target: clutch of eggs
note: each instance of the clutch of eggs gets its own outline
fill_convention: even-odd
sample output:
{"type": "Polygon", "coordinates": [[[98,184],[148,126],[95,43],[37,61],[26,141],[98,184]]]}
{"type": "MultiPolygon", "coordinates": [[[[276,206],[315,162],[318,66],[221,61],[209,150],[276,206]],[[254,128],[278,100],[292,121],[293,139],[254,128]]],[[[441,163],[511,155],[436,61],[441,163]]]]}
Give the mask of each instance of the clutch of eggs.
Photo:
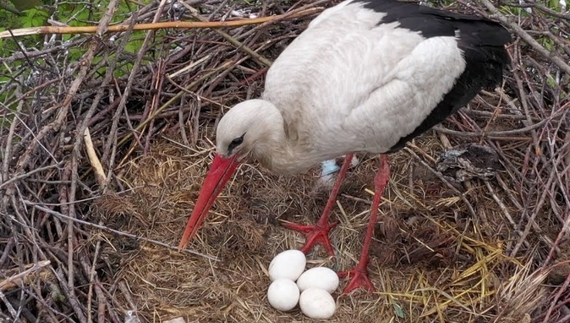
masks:
{"type": "Polygon", "coordinates": [[[316,267],[305,271],[306,262],[306,258],[304,253],[298,250],[286,250],[277,255],[271,262],[269,266],[269,275],[272,282],[268,289],[268,300],[272,307],[281,311],[289,311],[299,304],[301,310],[307,317],[322,319],[330,318],[334,313],[336,309],[336,304],[334,299],[331,295],[337,288],[339,284],[339,279],[337,274],[329,268],[323,267],[316,267]]]}

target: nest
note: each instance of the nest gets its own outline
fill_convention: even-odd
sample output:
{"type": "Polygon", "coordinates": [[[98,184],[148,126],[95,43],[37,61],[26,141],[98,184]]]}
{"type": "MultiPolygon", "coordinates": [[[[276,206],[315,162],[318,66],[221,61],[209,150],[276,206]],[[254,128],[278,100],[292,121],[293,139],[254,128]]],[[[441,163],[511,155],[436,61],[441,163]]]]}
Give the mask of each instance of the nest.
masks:
{"type": "MultiPolygon", "coordinates": [[[[133,5],[128,19],[112,10],[113,1],[100,22],[103,27],[111,21],[133,24],[175,20],[214,21],[247,19],[251,15],[271,18],[258,24],[219,28],[166,29],[60,36],[44,35],[44,48],[32,49],[38,38],[4,39],[21,43],[11,56],[0,59],[9,78],[2,78],[1,114],[0,293],[0,322],[160,322],[181,317],[187,322],[309,322],[297,309],[284,314],[271,308],[266,299],[268,262],[280,251],[302,246],[303,237],[280,226],[283,221],[314,223],[326,203],[328,188],[316,185],[319,170],[288,178],[273,175],[253,164],[243,164],[213,208],[205,225],[185,252],[176,248],[213,154],[213,131],[220,116],[233,104],[259,95],[263,87],[263,74],[278,55],[318,13],[337,1],[274,2],[192,1],[133,5]],[[69,59],[69,46],[82,49],[80,59],[69,59]],[[135,42],[141,49],[134,51],[129,46],[135,42]]],[[[483,92],[465,108],[391,157],[392,173],[381,207],[368,271],[377,292],[358,291],[348,295],[334,294],[339,307],[330,322],[569,322],[570,246],[568,239],[570,216],[570,75],[568,43],[570,16],[536,2],[494,4],[483,0],[477,3],[428,4],[459,12],[480,14],[500,21],[513,32],[514,42],[508,47],[513,63],[502,85],[492,92],[483,92]]],[[[338,271],[352,268],[358,260],[372,195],[372,181],[377,165],[373,156],[361,156],[362,164],[350,170],[332,217],[339,223],[330,236],[338,257],[332,259],[319,247],[309,255],[309,266],[326,265],[338,271]]]]}

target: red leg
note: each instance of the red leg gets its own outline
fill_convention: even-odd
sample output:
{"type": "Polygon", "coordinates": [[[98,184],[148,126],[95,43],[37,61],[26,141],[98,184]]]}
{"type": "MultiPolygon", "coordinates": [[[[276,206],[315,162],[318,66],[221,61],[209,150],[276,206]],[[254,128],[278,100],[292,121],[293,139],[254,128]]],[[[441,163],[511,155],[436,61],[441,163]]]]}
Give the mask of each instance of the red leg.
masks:
{"type": "Polygon", "coordinates": [[[364,288],[373,291],[374,287],[369,279],[367,271],[367,266],[369,259],[369,251],[370,245],[378,215],[378,207],[380,203],[382,195],[389,179],[389,167],[387,155],[380,155],[380,167],[375,177],[374,183],[375,185],[375,192],[369,221],[360,258],[359,262],[354,269],[347,271],[338,273],[339,277],[351,277],[351,280],[342,293],[347,294],[358,288],[364,288]]]}
{"type": "Polygon", "coordinates": [[[339,192],[341,184],[345,177],[348,169],[350,167],[353,154],[347,154],[338,175],[324,210],[318,222],[314,225],[303,225],[292,223],[285,223],[284,226],[292,230],[298,231],[302,233],[306,236],[306,243],[300,250],[305,254],[309,252],[315,245],[320,244],[324,246],[330,256],[334,256],[334,251],[329,239],[328,234],[331,229],[335,227],[338,223],[329,223],[329,215],[336,201],[336,198],[339,192]]]}

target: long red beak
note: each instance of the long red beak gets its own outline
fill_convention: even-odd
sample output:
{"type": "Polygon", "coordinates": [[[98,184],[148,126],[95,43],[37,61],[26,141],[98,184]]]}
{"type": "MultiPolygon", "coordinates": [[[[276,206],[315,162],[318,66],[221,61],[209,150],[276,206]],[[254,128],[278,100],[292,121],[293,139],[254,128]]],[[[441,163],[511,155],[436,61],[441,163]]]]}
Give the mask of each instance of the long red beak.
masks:
{"type": "Polygon", "coordinates": [[[192,239],[204,221],[208,212],[219,194],[224,189],[225,185],[235,171],[236,168],[240,163],[235,156],[228,158],[224,158],[216,154],[210,169],[206,177],[193,211],[187,224],[186,228],[179,245],[180,250],[186,247],[187,243],[192,239]]]}

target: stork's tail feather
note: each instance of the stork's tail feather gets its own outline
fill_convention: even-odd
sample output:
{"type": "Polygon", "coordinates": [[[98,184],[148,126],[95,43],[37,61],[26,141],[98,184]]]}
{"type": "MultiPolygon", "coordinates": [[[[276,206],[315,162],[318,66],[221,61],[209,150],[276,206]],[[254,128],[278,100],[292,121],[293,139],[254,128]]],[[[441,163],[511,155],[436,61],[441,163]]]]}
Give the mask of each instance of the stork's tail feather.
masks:
{"type": "Polygon", "coordinates": [[[475,23],[473,22],[462,24],[457,24],[459,31],[459,37],[458,46],[464,51],[465,59],[472,70],[484,71],[480,80],[480,85],[486,89],[492,89],[502,82],[503,72],[510,63],[510,58],[505,46],[512,41],[510,33],[503,27],[499,24],[488,20],[480,20],[475,23]]]}

